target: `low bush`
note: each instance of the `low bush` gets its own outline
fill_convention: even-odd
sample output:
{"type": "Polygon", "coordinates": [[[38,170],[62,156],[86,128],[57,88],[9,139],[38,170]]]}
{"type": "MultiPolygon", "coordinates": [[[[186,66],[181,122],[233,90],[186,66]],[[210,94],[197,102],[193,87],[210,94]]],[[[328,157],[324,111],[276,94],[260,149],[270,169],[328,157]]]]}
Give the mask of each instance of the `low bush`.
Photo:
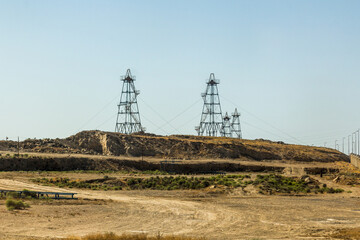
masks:
{"type": "Polygon", "coordinates": [[[25,198],[36,198],[37,197],[35,192],[30,191],[26,189],[24,189],[23,192],[25,198]]]}
{"type": "Polygon", "coordinates": [[[329,188],[324,184],[320,186],[321,184],[308,178],[302,179],[291,177],[286,177],[279,175],[269,174],[267,175],[258,175],[254,181],[249,175],[220,175],[208,177],[167,176],[135,177],[128,177],[120,179],[105,177],[101,179],[94,179],[85,181],[79,180],[73,180],[66,178],[42,178],[34,179],[35,182],[47,185],[55,185],[59,187],[80,188],[85,188],[95,190],[124,190],[122,189],[135,190],[149,189],[158,190],[176,190],[199,189],[203,189],[212,186],[222,186],[231,189],[240,187],[244,188],[249,185],[254,185],[260,190],[262,194],[277,194],[275,193],[286,194],[333,193],[340,193],[345,190],[339,189],[329,188]]]}
{"type": "Polygon", "coordinates": [[[267,193],[268,194],[282,193],[289,194],[296,194],[303,193],[301,194],[312,193],[340,193],[344,191],[343,189],[328,188],[326,184],[322,184],[322,186],[320,189],[319,183],[314,181],[307,181],[293,177],[286,177],[279,175],[269,174],[271,175],[258,175],[254,181],[254,185],[258,186],[262,193],[263,194],[267,193]]]}
{"type": "Polygon", "coordinates": [[[166,176],[158,177],[160,176],[146,178],[140,177],[130,177],[119,179],[105,177],[102,179],[97,179],[84,181],[78,180],[73,180],[66,178],[43,178],[33,179],[34,182],[46,185],[55,185],[59,187],[80,188],[86,188],[94,190],[118,190],[127,189],[134,190],[143,189],[166,190],[195,189],[202,189],[214,185],[225,186],[229,188],[245,187],[247,185],[252,183],[252,181],[243,181],[243,180],[251,177],[247,175],[217,175],[219,176],[206,177],[166,176]]]}
{"type": "Polygon", "coordinates": [[[9,211],[15,210],[15,209],[19,210],[31,207],[26,203],[21,200],[7,199],[5,203],[6,207],[9,211]]]}

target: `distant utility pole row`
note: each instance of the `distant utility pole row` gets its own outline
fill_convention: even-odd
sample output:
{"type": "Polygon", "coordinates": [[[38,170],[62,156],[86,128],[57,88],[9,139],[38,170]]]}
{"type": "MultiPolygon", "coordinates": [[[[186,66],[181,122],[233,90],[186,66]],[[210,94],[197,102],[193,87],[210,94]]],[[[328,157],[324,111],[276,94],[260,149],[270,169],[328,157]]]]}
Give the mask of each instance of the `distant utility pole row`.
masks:
{"type": "MultiPolygon", "coordinates": [[[[195,128],[199,136],[216,136],[242,138],[242,135],[240,121],[240,115],[236,108],[233,114],[230,117],[226,111],[225,117],[222,114],[217,85],[219,84],[219,80],[215,79],[214,73],[211,73],[207,85],[206,91],[201,95],[204,102],[200,123],[200,125],[195,128]]],[[[122,90],[120,100],[118,107],[117,119],[115,127],[115,132],[121,132],[119,133],[129,134],[137,132],[145,132],[145,128],[141,124],[140,115],[137,101],[137,97],[140,93],[134,86],[135,77],[131,75],[130,69],[128,69],[125,76],[121,78],[123,82],[122,90]]]]}
{"type": "MultiPolygon", "coordinates": [[[[339,142],[338,138],[334,143],[334,149],[335,149],[344,153],[351,154],[351,153],[355,154],[360,155],[360,129],[357,130],[346,137],[342,137],[342,138],[339,142]],[[341,147],[340,149],[340,144],[342,144],[341,147]]],[[[326,141],[324,144],[324,147],[326,147],[326,141]]]]}

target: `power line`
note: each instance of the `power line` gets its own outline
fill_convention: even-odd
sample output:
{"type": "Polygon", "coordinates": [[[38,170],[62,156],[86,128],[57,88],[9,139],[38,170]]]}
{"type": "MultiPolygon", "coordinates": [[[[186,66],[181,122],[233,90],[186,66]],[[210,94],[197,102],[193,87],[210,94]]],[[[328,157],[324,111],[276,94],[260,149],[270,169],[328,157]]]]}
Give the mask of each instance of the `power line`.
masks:
{"type": "MultiPolygon", "coordinates": [[[[184,110],[171,119],[171,120],[165,122],[168,124],[176,119],[180,116],[182,115],[189,110],[198,103],[201,99],[200,97],[199,99],[192,104],[184,110]]],[[[177,130],[179,133],[178,129],[180,128],[186,124],[182,124],[184,125],[181,125],[181,127],[178,127],[177,130]]],[[[156,131],[159,129],[154,130],[156,131]]]]}
{"type": "Polygon", "coordinates": [[[259,130],[267,133],[280,138],[281,139],[285,138],[284,137],[277,134],[261,128],[247,122],[242,120],[242,124],[243,122],[244,124],[259,130]]]}
{"type": "Polygon", "coordinates": [[[78,132],[83,129],[86,125],[94,119],[101,113],[112,103],[120,96],[116,95],[116,97],[115,97],[105,105],[101,108],[101,110],[99,111],[89,119],[86,123],[81,126],[83,127],[81,127],[75,132],[78,132]]]}
{"type": "Polygon", "coordinates": [[[137,98],[139,99],[150,109],[159,117],[166,123],[176,131],[181,134],[174,126],[167,122],[168,121],[154,109],[143,100],[139,97],[137,98]]]}
{"type": "Polygon", "coordinates": [[[106,123],[110,121],[111,119],[115,119],[115,116],[117,116],[117,112],[116,114],[114,114],[109,118],[95,128],[96,129],[98,129],[106,123]]]}
{"type": "MultiPolygon", "coordinates": [[[[280,129],[271,124],[264,120],[252,113],[248,111],[242,107],[238,107],[240,108],[245,112],[249,114],[250,115],[251,115],[258,120],[264,123],[278,131],[286,135],[297,142],[297,143],[301,144],[305,144],[303,142],[298,139],[294,137],[280,129]]],[[[229,102],[235,106],[239,106],[230,100],[222,96],[222,98],[229,102]]]]}
{"type": "Polygon", "coordinates": [[[179,128],[181,128],[186,125],[195,120],[196,118],[197,120],[200,116],[201,118],[201,114],[198,114],[191,119],[180,126],[179,128]]]}
{"type": "Polygon", "coordinates": [[[170,135],[170,133],[163,129],[161,125],[160,127],[154,123],[149,119],[147,117],[146,118],[144,114],[142,114],[142,117],[146,120],[152,124],[156,127],[164,132],[166,133],[164,134],[170,135]]]}
{"type": "Polygon", "coordinates": [[[203,99],[200,98],[197,100],[192,104],[184,110],[167,122],[171,122],[183,114],[189,110],[194,106],[200,101],[203,99]]]}

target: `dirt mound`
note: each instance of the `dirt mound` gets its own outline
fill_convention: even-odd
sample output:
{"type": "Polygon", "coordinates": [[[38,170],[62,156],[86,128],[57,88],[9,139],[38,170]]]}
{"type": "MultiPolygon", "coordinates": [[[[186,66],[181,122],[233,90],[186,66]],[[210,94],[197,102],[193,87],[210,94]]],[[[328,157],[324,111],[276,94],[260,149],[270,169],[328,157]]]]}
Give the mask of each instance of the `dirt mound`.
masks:
{"type": "MultiPolygon", "coordinates": [[[[245,140],[229,138],[213,137],[206,137],[175,135],[171,136],[141,135],[137,134],[131,135],[127,135],[118,133],[97,131],[84,131],[64,139],[49,139],[35,140],[29,139],[20,143],[21,150],[36,152],[59,153],[80,153],[113,156],[131,156],[136,157],[143,156],[173,159],[181,159],[185,160],[196,159],[241,159],[262,161],[263,160],[289,160],[306,162],[310,162],[314,161],[321,162],[349,161],[348,156],[332,149],[306,146],[285,144],[282,142],[272,142],[268,140],[245,140]]],[[[0,144],[0,150],[11,150],[15,151],[17,147],[17,142],[3,141],[0,144]]]]}
{"type": "Polygon", "coordinates": [[[77,134],[66,139],[70,143],[88,151],[93,151],[99,154],[119,156],[120,155],[135,156],[146,156],[161,157],[179,159],[197,159],[210,158],[215,159],[220,158],[231,159],[244,158],[254,160],[284,160],[329,162],[338,161],[349,161],[348,156],[331,149],[306,146],[285,144],[282,142],[273,142],[266,140],[244,140],[229,138],[188,136],[180,135],[166,136],[132,135],[126,135],[117,133],[96,131],[85,131],[77,134]]]}

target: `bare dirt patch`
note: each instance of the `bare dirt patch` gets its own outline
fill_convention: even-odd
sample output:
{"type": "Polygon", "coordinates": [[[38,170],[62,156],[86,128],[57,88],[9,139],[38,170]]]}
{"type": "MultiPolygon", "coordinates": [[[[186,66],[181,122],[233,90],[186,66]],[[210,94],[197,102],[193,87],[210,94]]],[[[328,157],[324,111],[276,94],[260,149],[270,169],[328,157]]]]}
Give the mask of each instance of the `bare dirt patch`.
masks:
{"type": "MultiPolygon", "coordinates": [[[[82,236],[90,233],[103,232],[112,232],[119,234],[147,233],[154,236],[160,232],[165,235],[177,235],[193,237],[205,237],[209,239],[335,239],[340,229],[355,229],[360,227],[360,201],[358,187],[346,186],[344,190],[353,189],[352,193],[313,195],[297,197],[291,196],[266,196],[253,192],[245,193],[241,191],[208,193],[201,190],[188,190],[162,191],[158,190],[108,191],[77,189],[78,195],[82,200],[58,201],[53,200],[50,204],[39,201],[30,202],[31,207],[25,210],[9,212],[5,207],[0,201],[0,239],[25,239],[29,237],[45,238],[54,237],[65,237],[71,235],[82,236]]],[[[69,191],[74,192],[74,190],[34,184],[29,180],[40,173],[1,172],[0,177],[0,188],[57,191],[69,191]]],[[[99,177],[100,173],[63,173],[72,178],[80,177],[86,179],[99,177]]],[[[344,187],[334,182],[323,182],[334,187],[344,187]]],[[[62,173],[45,173],[50,177],[57,176],[62,173]]]]}

